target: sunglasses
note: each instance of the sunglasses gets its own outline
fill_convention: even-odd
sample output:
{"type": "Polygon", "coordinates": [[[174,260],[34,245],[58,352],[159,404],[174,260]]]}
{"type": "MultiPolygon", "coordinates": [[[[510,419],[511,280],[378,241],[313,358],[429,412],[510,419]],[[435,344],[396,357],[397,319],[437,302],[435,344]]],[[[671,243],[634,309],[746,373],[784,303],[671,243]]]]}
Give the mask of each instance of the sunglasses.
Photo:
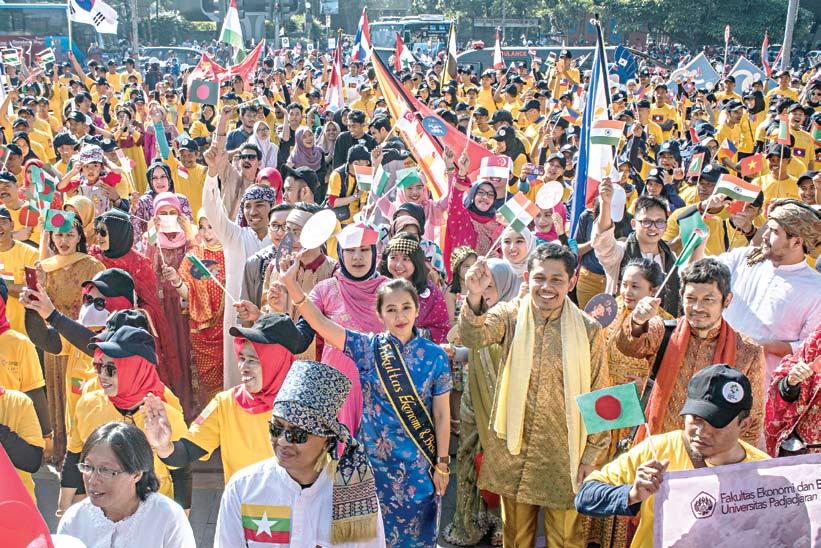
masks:
{"type": "Polygon", "coordinates": [[[95,229],[95,233],[100,236],[103,237],[107,237],[108,235],[107,230],[104,228],[97,228],[99,229],[95,229]]]}
{"type": "Polygon", "coordinates": [[[93,305],[96,310],[101,311],[105,309],[106,299],[102,297],[93,298],[90,294],[83,294],[83,303],[86,305],[93,305]]]}
{"type": "Polygon", "coordinates": [[[284,435],[287,442],[291,444],[303,444],[307,442],[309,433],[307,431],[298,428],[288,429],[280,425],[273,422],[269,422],[269,432],[272,438],[277,439],[284,435]]]}
{"type": "Polygon", "coordinates": [[[111,377],[116,376],[117,372],[117,366],[113,364],[108,363],[104,364],[100,362],[93,362],[93,366],[98,375],[101,374],[102,370],[105,370],[106,376],[111,377]]]}
{"type": "Polygon", "coordinates": [[[257,159],[257,155],[255,154],[242,154],[238,157],[242,160],[253,160],[257,159]]]}

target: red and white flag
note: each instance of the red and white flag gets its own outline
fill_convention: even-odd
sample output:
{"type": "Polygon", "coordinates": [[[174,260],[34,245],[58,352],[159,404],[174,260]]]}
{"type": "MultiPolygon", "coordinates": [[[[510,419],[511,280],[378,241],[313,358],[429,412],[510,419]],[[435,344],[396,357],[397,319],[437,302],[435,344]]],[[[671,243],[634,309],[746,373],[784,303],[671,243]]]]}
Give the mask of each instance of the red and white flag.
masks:
{"type": "Polygon", "coordinates": [[[487,179],[493,177],[505,179],[508,179],[511,171],[512,163],[509,157],[505,155],[494,155],[492,156],[484,157],[481,161],[479,175],[480,179],[487,179]]]}
{"type": "Polygon", "coordinates": [[[351,56],[351,60],[365,61],[370,57],[371,41],[367,11],[367,7],[364,7],[360,18],[358,28],[354,40],[353,50],[351,56]]]}
{"type": "Polygon", "coordinates": [[[493,69],[504,69],[505,65],[502,57],[500,31],[497,27],[496,34],[496,39],[494,47],[493,62],[493,69]]]}
{"type": "Polygon", "coordinates": [[[337,40],[336,48],[334,53],[333,64],[325,97],[326,107],[328,111],[334,112],[343,108],[345,104],[344,95],[344,84],[342,80],[342,49],[342,40],[337,40]]]}
{"type": "Polygon", "coordinates": [[[729,45],[730,39],[730,26],[731,25],[727,24],[724,31],[725,47],[729,45]]]}
{"type": "Polygon", "coordinates": [[[769,63],[768,56],[768,49],[769,47],[768,34],[766,30],[764,37],[761,47],[761,52],[760,52],[762,67],[766,75],[769,79],[772,69],[769,63]]]}

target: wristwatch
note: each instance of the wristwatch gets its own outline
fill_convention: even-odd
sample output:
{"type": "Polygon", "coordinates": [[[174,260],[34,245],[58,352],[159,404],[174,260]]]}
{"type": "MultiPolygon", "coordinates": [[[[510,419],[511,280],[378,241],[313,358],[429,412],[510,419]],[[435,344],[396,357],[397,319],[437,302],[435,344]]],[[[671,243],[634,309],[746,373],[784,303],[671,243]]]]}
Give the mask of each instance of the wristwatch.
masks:
{"type": "Polygon", "coordinates": [[[438,457],[437,460],[437,464],[445,464],[449,465],[451,462],[451,458],[450,456],[446,456],[444,457],[438,457]]]}

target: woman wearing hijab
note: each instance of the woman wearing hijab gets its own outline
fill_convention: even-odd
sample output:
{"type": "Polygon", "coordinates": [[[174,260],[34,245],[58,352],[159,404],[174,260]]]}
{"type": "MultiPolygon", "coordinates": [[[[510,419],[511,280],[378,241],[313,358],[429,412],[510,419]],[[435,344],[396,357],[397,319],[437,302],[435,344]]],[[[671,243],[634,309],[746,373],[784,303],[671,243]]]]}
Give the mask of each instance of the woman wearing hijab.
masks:
{"type": "Polygon", "coordinates": [[[527,263],[530,256],[535,248],[535,239],[530,231],[526,228],[519,232],[510,227],[506,227],[502,233],[501,240],[501,246],[503,258],[509,264],[516,274],[520,284],[524,279],[523,275],[527,268],[527,263]]]}
{"type": "MultiPolygon", "coordinates": [[[[504,227],[496,220],[496,211],[493,205],[496,199],[496,190],[489,181],[479,181],[471,185],[467,175],[469,164],[468,156],[464,155],[459,161],[461,164],[452,179],[448,203],[448,211],[445,240],[444,256],[449,257],[458,246],[468,246],[480,255],[485,255],[501,234],[504,227]]],[[[454,274],[449,272],[450,277],[454,274]]]]}
{"type": "MultiPolygon", "coordinates": [[[[66,232],[49,232],[44,236],[43,245],[47,245],[53,255],[40,261],[37,265],[40,283],[54,305],[61,313],[71,318],[78,318],[84,300],[82,286],[83,282],[90,279],[105,268],[99,261],[87,254],[86,240],[80,219],[76,217],[66,232]]],[[[58,354],[44,353],[44,368],[50,414],[54,436],[54,462],[59,465],[62,461],[66,445],[67,429],[71,422],[72,407],[66,404],[69,397],[73,392],[71,384],[72,371],[85,369],[83,360],[76,356],[73,347],[66,343],[58,354]]]]}
{"type": "MultiPolygon", "coordinates": [[[[451,330],[448,336],[450,347],[448,351],[452,358],[467,355],[467,371],[466,388],[461,398],[460,411],[461,427],[456,461],[457,491],[456,508],[451,524],[444,530],[444,537],[449,543],[464,546],[475,545],[488,533],[492,533],[492,544],[499,547],[502,543],[502,526],[497,499],[495,505],[488,505],[488,493],[482,493],[478,487],[478,475],[484,444],[491,433],[489,427],[501,351],[500,345],[494,344],[471,351],[460,346],[458,325],[451,330]]],[[[491,258],[487,263],[493,280],[483,296],[488,307],[515,299],[519,291],[519,285],[517,275],[506,261],[491,258]]]]}
{"type": "Polygon", "coordinates": [[[200,116],[195,120],[191,126],[189,134],[198,144],[202,148],[211,143],[211,137],[216,129],[215,121],[216,115],[215,109],[213,105],[203,104],[200,112],[200,116]]]}
{"type": "Polygon", "coordinates": [[[208,460],[213,452],[219,448],[226,485],[236,472],[250,465],[273,456],[267,427],[274,401],[294,361],[294,349],[301,336],[288,316],[281,314],[268,314],[261,317],[249,328],[232,327],[230,333],[234,338],[234,349],[243,381],[238,386],[217,393],[179,441],[173,441],[167,414],[158,397],[147,399],[148,416],[146,432],[149,440],[164,463],[175,467],[184,466],[198,459],[208,460]]]}
{"type": "Polygon", "coordinates": [[[336,122],[332,120],[328,120],[325,124],[319,134],[316,141],[316,145],[323,153],[325,157],[325,165],[333,165],[333,161],[334,147],[337,139],[342,130],[336,122]]]}
{"type": "Polygon", "coordinates": [[[423,209],[425,222],[421,223],[424,228],[424,239],[438,242],[440,229],[443,223],[445,213],[448,207],[448,196],[444,196],[437,200],[433,200],[423,178],[418,178],[410,184],[398,189],[394,203],[400,206],[406,203],[411,203],[419,206],[423,209]]]}
{"type": "Polygon", "coordinates": [[[188,302],[188,316],[193,363],[197,371],[199,388],[198,401],[198,409],[223,389],[223,366],[222,337],[223,315],[225,304],[225,296],[220,286],[225,286],[225,265],[223,248],[203,210],[198,213],[198,244],[193,247],[191,254],[212,271],[213,276],[204,277],[187,256],[182,262],[177,275],[170,280],[171,287],[175,288],[181,299],[188,302]]]}
{"type": "Polygon", "coordinates": [[[313,132],[307,127],[302,127],[298,128],[295,134],[294,146],[291,151],[287,162],[288,166],[294,169],[302,167],[307,167],[316,172],[319,180],[324,182],[325,174],[325,158],[323,150],[316,146],[313,132]]]}
{"type": "Polygon", "coordinates": [[[95,210],[93,202],[87,197],[79,195],[73,197],[68,199],[63,206],[63,210],[74,212],[82,222],[83,228],[87,242],[93,241],[94,231],[94,226],[95,210]]]}
{"type": "MultiPolygon", "coordinates": [[[[86,392],[77,403],[74,422],[70,431],[65,463],[61,476],[61,487],[58,505],[58,514],[62,514],[84,490],[81,472],[78,467],[80,454],[85,442],[98,427],[110,422],[130,422],[145,433],[145,414],[141,411],[146,397],[152,393],[164,398],[166,388],[157,374],[157,359],[153,336],[143,329],[126,325],[114,331],[106,332],[102,338],[88,346],[93,352],[93,365],[102,389],[86,392]]],[[[174,499],[185,509],[190,509],[191,494],[190,467],[172,470],[160,461],[154,450],[154,467],[159,480],[158,492],[174,499]]],[[[163,400],[174,440],[178,439],[187,431],[182,413],[163,400]]]]}
{"type": "Polygon", "coordinates": [[[175,394],[180,395],[187,418],[192,416],[196,413],[189,368],[191,352],[188,321],[182,314],[182,304],[178,293],[172,282],[178,277],[177,270],[194,242],[194,235],[188,219],[183,216],[181,203],[177,195],[166,192],[155,195],[153,206],[155,215],[150,221],[157,237],[147,237],[144,243],[145,255],[151,263],[158,284],[161,309],[166,321],[168,340],[175,346],[176,354],[183,365],[179,376],[171,379],[170,385],[175,394]]]}
{"type": "Polygon", "coordinates": [[[511,175],[521,179],[523,166],[528,162],[528,157],[524,146],[517,136],[513,127],[507,126],[502,126],[491,139],[496,142],[496,153],[506,155],[512,160],[512,166],[511,175]]]}
{"type": "Polygon", "coordinates": [[[277,164],[278,146],[271,142],[271,133],[270,128],[265,121],[260,120],[254,123],[252,133],[247,142],[256,145],[260,150],[262,154],[259,164],[259,168],[276,168],[277,164]]]}
{"type": "Polygon", "coordinates": [[[268,185],[274,190],[275,195],[274,206],[283,202],[283,179],[279,170],[274,167],[267,167],[259,170],[256,177],[255,182],[258,185],[268,185]]]}
{"type": "Polygon", "coordinates": [[[150,222],[154,215],[154,202],[157,195],[161,193],[174,193],[180,202],[182,214],[186,216],[190,221],[193,217],[189,201],[185,196],[175,193],[173,180],[170,167],[160,161],[156,161],[149,166],[147,173],[148,188],[144,194],[130,204],[130,210],[134,232],[134,241],[142,245],[144,233],[148,232],[151,227],[150,222]]]}
{"type": "Polygon", "coordinates": [[[90,248],[90,254],[103,263],[106,268],[119,268],[129,273],[133,280],[138,305],[145,310],[154,329],[153,333],[157,338],[157,347],[159,359],[158,372],[164,384],[173,386],[172,379],[180,378],[183,374],[183,365],[177,353],[175,345],[170,342],[170,330],[159,299],[159,286],[157,276],[150,260],[134,248],[134,230],[127,213],[113,209],[96,218],[94,224],[98,244],[90,248]]]}
{"type": "Polygon", "coordinates": [[[391,239],[383,252],[379,267],[379,272],[386,277],[404,279],[412,283],[416,289],[419,300],[418,314],[416,320],[416,326],[422,336],[429,339],[438,344],[444,343],[450,326],[448,312],[443,293],[437,286],[428,280],[428,268],[424,253],[421,248],[418,236],[403,231],[391,239]]]}
{"type": "Polygon", "coordinates": [[[116,110],[117,116],[117,125],[114,130],[113,138],[131,164],[131,178],[135,184],[137,192],[143,193],[146,189],[146,176],[147,168],[144,151],[142,146],[144,129],[140,123],[134,120],[135,114],[131,106],[127,103],[118,106],[116,110]]]}

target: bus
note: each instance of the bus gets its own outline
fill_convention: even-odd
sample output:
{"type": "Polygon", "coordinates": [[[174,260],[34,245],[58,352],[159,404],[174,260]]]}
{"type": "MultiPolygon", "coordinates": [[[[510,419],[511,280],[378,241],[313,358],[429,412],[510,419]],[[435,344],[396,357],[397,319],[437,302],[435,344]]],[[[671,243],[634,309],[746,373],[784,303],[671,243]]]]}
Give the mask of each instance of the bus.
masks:
{"type": "Polygon", "coordinates": [[[429,55],[447,47],[448,37],[453,20],[440,15],[423,15],[400,17],[384,17],[375,22],[370,23],[370,32],[372,44],[378,56],[386,62],[395,51],[396,39],[396,33],[400,34],[405,45],[417,56],[419,52],[429,55]]]}
{"type": "MultiPolygon", "coordinates": [[[[58,62],[66,61],[68,48],[68,21],[67,4],[10,3],[0,3],[0,48],[15,47],[22,50],[26,62],[30,65],[34,62],[34,55],[47,48],[53,48],[58,62]]],[[[80,63],[84,65],[87,50],[92,42],[96,43],[105,50],[106,40],[116,41],[116,35],[102,35],[97,33],[93,26],[74,23],[72,27],[72,50],[80,63]]]]}

